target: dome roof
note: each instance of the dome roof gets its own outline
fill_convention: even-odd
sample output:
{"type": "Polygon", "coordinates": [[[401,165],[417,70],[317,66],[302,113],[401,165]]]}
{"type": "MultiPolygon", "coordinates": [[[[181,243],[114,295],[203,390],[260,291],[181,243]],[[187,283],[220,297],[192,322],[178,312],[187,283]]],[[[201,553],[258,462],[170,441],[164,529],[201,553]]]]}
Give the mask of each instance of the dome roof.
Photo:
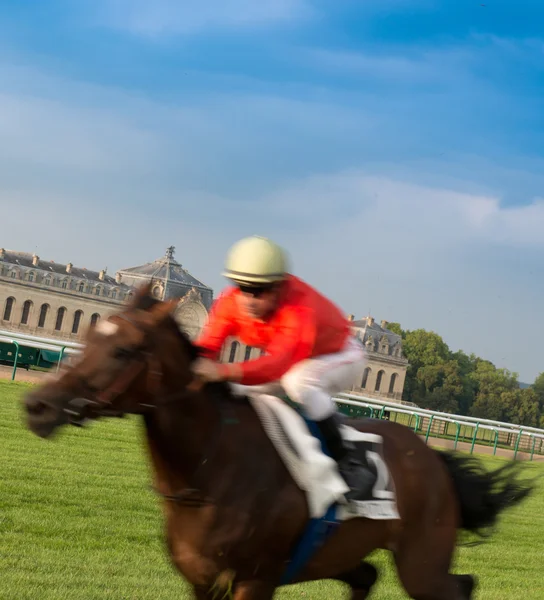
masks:
{"type": "Polygon", "coordinates": [[[171,245],[166,251],[164,256],[153,261],[142,265],[119,270],[117,273],[123,277],[139,277],[147,279],[162,280],[165,284],[172,283],[182,285],[190,288],[194,288],[212,291],[211,288],[207,286],[192,275],[177,262],[174,258],[174,254],[175,248],[171,245]]]}

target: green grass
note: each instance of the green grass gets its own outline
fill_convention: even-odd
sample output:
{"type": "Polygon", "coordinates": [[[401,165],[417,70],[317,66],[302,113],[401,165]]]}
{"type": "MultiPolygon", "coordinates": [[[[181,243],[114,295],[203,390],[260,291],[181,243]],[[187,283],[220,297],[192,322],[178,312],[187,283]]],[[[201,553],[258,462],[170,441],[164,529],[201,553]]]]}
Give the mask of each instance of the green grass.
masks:
{"type": "MultiPolygon", "coordinates": [[[[0,598],[8,600],[152,600],[190,598],[188,588],[170,565],[163,543],[160,499],[149,489],[150,475],[138,419],[104,420],[85,429],[65,428],[51,442],[38,439],[24,427],[18,399],[29,384],[0,382],[0,466],[0,598]]],[[[544,531],[544,484],[524,505],[506,514],[495,537],[484,546],[460,548],[454,571],[475,573],[481,581],[476,598],[483,600],[540,599],[544,597],[544,573],[542,554],[544,531]]],[[[373,597],[388,600],[407,598],[399,586],[388,554],[379,550],[369,558],[380,570],[380,580],[373,597]]],[[[276,594],[281,599],[343,597],[340,585],[331,581],[289,587],[276,594]]],[[[544,464],[527,464],[530,475],[544,474],[544,464]]],[[[485,458],[486,464],[492,467],[501,463],[499,459],[485,458]]]]}

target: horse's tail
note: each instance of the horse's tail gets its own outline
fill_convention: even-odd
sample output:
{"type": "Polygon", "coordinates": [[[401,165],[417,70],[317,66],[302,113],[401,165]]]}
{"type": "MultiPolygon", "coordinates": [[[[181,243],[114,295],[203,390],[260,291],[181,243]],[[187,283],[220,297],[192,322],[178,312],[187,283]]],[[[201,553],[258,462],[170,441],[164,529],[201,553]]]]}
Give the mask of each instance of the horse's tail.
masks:
{"type": "Polygon", "coordinates": [[[520,462],[512,461],[493,471],[487,471],[476,457],[458,454],[451,452],[436,450],[446,466],[452,478],[459,502],[461,519],[460,528],[482,535],[484,530],[493,526],[501,512],[522,502],[534,489],[534,482],[519,482],[517,477],[522,467],[520,462]]]}

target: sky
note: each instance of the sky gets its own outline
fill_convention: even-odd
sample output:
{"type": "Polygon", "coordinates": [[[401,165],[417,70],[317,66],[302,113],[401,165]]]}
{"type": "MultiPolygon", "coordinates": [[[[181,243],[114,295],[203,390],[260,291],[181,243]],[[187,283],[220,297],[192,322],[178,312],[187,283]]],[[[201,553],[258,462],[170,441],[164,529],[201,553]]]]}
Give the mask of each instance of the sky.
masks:
{"type": "Polygon", "coordinates": [[[512,371],[529,383],[543,370],[544,317],[541,310],[544,287],[544,117],[541,102],[544,85],[544,4],[539,0],[358,0],[203,0],[197,4],[171,0],[29,0],[23,3],[0,3],[0,246],[107,272],[153,260],[174,244],[178,261],[217,293],[226,285],[220,274],[226,250],[240,237],[253,234],[270,236],[289,250],[292,271],[323,291],[347,313],[400,322],[405,329],[425,328],[441,334],[452,350],[472,352],[512,371]]]}

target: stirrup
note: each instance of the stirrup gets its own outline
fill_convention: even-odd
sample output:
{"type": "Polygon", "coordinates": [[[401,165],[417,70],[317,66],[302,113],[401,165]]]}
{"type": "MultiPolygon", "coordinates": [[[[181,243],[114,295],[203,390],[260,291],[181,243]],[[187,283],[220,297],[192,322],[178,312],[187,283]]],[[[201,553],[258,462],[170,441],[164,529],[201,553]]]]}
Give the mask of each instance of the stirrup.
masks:
{"type": "Polygon", "coordinates": [[[375,481],[374,473],[364,464],[355,457],[348,453],[338,464],[339,471],[346,484],[351,489],[344,495],[348,501],[354,499],[360,499],[368,494],[375,481]]]}

